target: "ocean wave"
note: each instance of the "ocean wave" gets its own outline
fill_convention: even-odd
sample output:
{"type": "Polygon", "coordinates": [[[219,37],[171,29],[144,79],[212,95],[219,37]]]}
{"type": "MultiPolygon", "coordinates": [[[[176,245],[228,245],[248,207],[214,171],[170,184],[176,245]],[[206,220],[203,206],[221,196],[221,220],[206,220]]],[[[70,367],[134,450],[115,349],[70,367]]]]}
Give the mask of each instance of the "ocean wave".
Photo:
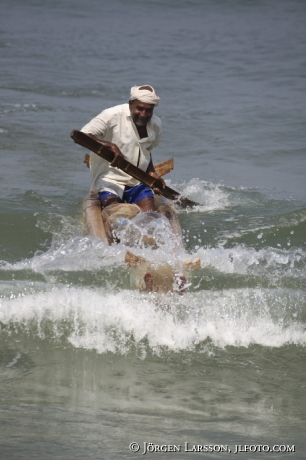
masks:
{"type": "Polygon", "coordinates": [[[273,277],[277,276],[280,278],[287,276],[301,278],[306,277],[306,251],[300,248],[279,249],[271,247],[265,247],[259,250],[242,244],[237,245],[232,248],[225,248],[221,246],[216,248],[200,248],[194,251],[193,256],[200,257],[202,268],[206,267],[210,267],[221,273],[232,274],[236,274],[263,275],[269,277],[273,277]]]}
{"type": "Polygon", "coordinates": [[[113,292],[103,289],[93,289],[69,287],[63,287],[49,291],[26,295],[16,295],[8,299],[1,298],[0,317],[2,334],[27,334],[58,342],[63,341],[73,347],[96,351],[100,353],[110,352],[122,354],[127,354],[136,350],[145,356],[149,351],[158,354],[168,351],[179,352],[183,350],[205,351],[207,348],[248,347],[254,344],[269,347],[280,347],[286,344],[306,345],[305,314],[305,292],[290,290],[248,289],[213,291],[202,293],[189,293],[183,296],[171,295],[151,295],[128,291],[113,292]]]}

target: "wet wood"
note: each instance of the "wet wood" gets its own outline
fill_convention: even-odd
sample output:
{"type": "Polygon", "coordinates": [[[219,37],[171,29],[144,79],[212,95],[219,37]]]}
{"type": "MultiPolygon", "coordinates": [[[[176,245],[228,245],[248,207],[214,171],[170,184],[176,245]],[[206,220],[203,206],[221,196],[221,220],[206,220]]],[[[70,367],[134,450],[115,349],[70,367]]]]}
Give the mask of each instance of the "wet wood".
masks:
{"type": "MultiPolygon", "coordinates": [[[[172,158],[165,161],[155,164],[154,167],[157,174],[162,177],[170,172],[174,169],[174,162],[172,158]]],[[[90,167],[90,154],[86,153],[83,161],[87,166],[89,169],[90,167]]]]}
{"type": "Polygon", "coordinates": [[[161,177],[167,174],[173,170],[174,168],[174,162],[172,158],[163,162],[155,164],[154,167],[157,174],[161,177]]]}
{"type": "Polygon", "coordinates": [[[84,216],[88,234],[91,236],[96,237],[108,243],[108,239],[106,233],[101,211],[101,203],[99,197],[92,195],[85,199],[84,206],[84,216]]]}

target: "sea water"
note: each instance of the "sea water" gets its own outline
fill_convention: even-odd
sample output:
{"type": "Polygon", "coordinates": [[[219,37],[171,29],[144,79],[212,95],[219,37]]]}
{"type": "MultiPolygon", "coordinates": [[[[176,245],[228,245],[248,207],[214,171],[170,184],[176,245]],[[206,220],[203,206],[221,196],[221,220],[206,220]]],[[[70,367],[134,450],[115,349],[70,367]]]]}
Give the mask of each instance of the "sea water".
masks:
{"type": "Polygon", "coordinates": [[[1,168],[0,285],[0,460],[22,459],[217,458],[305,458],[306,402],[306,190],[305,181],[306,159],[306,42],[305,38],[306,6],[304,0],[278,1],[173,0],[144,2],[116,0],[14,1],[2,0],[0,27],[1,80],[0,121],[1,168]],[[144,293],[132,290],[124,259],[127,248],[122,242],[111,247],[83,233],[82,202],[90,188],[89,172],[82,160],[86,151],[72,142],[69,136],[105,108],[127,102],[131,85],[153,84],[162,101],[155,111],[163,122],[163,139],[153,153],[154,163],[173,157],[176,169],[165,177],[168,185],[200,204],[192,210],[178,210],[186,251],[176,250],[166,233],[158,250],[140,246],[136,253],[159,263],[181,263],[199,257],[202,267],[191,274],[185,295],[144,293]]]}

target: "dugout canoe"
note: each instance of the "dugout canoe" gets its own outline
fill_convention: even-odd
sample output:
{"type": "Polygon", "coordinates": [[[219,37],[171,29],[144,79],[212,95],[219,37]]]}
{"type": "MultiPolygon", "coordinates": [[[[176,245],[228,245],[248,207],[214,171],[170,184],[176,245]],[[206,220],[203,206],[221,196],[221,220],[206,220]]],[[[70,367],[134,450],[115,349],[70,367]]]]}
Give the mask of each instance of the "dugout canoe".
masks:
{"type": "MultiPolygon", "coordinates": [[[[176,240],[183,247],[182,233],[176,209],[174,205],[167,199],[160,195],[154,195],[154,199],[157,211],[157,213],[145,213],[141,211],[137,205],[124,203],[112,205],[102,210],[98,194],[91,193],[85,198],[83,207],[84,215],[85,233],[97,238],[110,245],[118,242],[118,227],[122,232],[123,224],[136,217],[142,219],[148,220],[156,218],[161,215],[167,218],[170,224],[173,235],[176,240]]],[[[182,265],[156,264],[135,255],[132,251],[133,246],[139,245],[139,240],[133,233],[128,243],[131,249],[126,251],[125,261],[128,267],[130,275],[130,284],[131,288],[149,292],[171,292],[175,291],[181,293],[185,292],[186,288],[187,280],[190,270],[200,268],[200,260],[196,259],[188,262],[182,265]]],[[[173,158],[164,162],[155,165],[155,169],[158,175],[163,176],[173,169],[173,158]]],[[[155,241],[146,234],[140,243],[154,247],[155,241]]],[[[86,153],[84,161],[89,167],[89,157],[86,153]]]]}

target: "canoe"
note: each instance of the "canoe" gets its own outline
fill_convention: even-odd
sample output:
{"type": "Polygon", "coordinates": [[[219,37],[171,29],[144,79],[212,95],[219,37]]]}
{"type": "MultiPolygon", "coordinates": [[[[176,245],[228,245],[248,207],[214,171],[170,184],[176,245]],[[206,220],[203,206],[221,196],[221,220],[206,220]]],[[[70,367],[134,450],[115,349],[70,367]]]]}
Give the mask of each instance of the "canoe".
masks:
{"type": "MultiPolygon", "coordinates": [[[[125,203],[112,205],[102,210],[98,194],[91,193],[85,198],[83,207],[84,215],[85,233],[101,240],[110,245],[117,243],[124,237],[123,243],[131,248],[142,246],[159,247],[153,235],[136,230],[140,228],[144,228],[159,218],[166,218],[170,225],[172,234],[178,246],[183,247],[182,233],[176,209],[174,205],[163,196],[155,194],[154,199],[157,212],[142,212],[136,204],[125,203]],[[130,225],[137,220],[138,228],[130,225]]],[[[181,294],[186,291],[187,281],[190,270],[200,268],[200,260],[196,259],[183,264],[156,264],[134,254],[131,250],[127,250],[125,259],[130,275],[130,287],[141,291],[152,292],[177,292],[181,294]]],[[[171,159],[155,165],[155,169],[158,175],[163,176],[173,169],[173,160],[171,159]]],[[[86,153],[84,161],[89,167],[89,158],[86,153]]]]}

